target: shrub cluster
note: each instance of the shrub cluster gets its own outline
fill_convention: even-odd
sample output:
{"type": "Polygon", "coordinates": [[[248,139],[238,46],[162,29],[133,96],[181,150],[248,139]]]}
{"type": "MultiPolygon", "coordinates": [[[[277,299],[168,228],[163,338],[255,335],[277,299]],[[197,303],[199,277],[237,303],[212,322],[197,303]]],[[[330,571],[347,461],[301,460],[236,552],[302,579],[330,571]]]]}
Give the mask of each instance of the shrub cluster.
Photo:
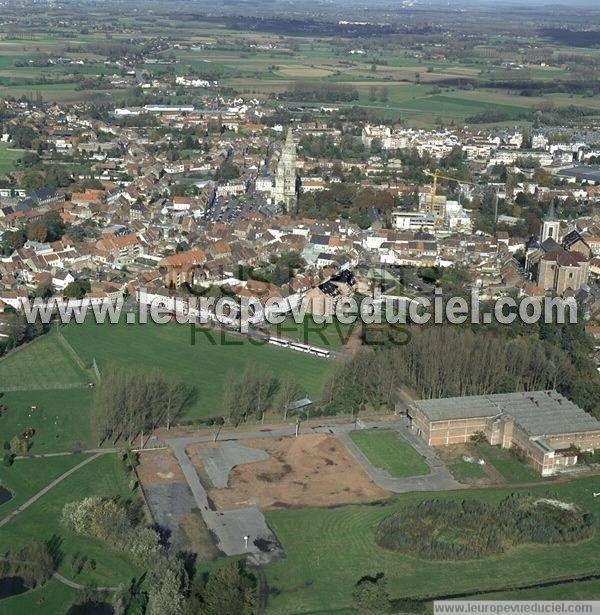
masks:
{"type": "Polygon", "coordinates": [[[79,535],[101,540],[112,545],[116,550],[128,553],[140,565],[148,564],[160,551],[159,535],[153,529],[137,525],[130,515],[126,506],[117,500],[97,497],[89,497],[82,500],[65,504],[62,511],[62,523],[71,531],[79,535]]]}
{"type": "Polygon", "coordinates": [[[573,506],[565,506],[555,501],[516,494],[511,494],[496,506],[476,500],[426,500],[389,516],[380,523],[375,532],[376,541],[381,547],[405,552],[429,559],[444,560],[459,560],[479,558],[502,553],[513,546],[525,543],[540,543],[547,544],[570,543],[590,538],[594,534],[597,518],[591,513],[581,511],[573,506]]]}

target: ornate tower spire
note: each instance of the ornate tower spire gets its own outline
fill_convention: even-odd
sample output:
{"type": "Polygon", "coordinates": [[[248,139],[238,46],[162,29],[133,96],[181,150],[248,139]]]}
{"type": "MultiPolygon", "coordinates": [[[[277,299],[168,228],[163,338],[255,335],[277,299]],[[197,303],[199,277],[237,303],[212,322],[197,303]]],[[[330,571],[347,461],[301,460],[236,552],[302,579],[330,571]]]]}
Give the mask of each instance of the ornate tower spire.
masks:
{"type": "Polygon", "coordinates": [[[296,152],[296,147],[293,138],[292,128],[289,128],[286,139],[277,168],[274,196],[276,203],[281,204],[286,212],[290,212],[295,211],[297,204],[296,152]]]}

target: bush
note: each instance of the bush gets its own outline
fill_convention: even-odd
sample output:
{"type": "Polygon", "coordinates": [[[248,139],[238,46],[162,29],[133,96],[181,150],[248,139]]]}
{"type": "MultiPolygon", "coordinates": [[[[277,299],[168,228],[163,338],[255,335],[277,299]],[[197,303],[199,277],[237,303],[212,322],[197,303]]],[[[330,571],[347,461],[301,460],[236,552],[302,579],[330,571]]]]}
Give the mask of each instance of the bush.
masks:
{"type": "Polygon", "coordinates": [[[426,500],[388,516],[378,526],[375,533],[376,542],[384,548],[411,553],[428,559],[441,560],[461,560],[478,558],[503,553],[507,548],[525,543],[555,544],[576,542],[593,536],[597,520],[593,514],[580,511],[574,507],[566,507],[549,499],[512,494],[495,506],[476,500],[465,500],[461,502],[450,500],[426,500]]]}
{"type": "Polygon", "coordinates": [[[13,454],[26,454],[29,448],[29,444],[27,440],[18,436],[14,436],[10,442],[10,449],[13,454]]]}
{"type": "Polygon", "coordinates": [[[75,534],[101,540],[110,544],[117,550],[129,553],[135,561],[141,565],[149,563],[160,550],[159,537],[155,530],[134,525],[126,507],[116,500],[97,497],[89,497],[82,500],[65,504],[62,511],[62,524],[75,534]]]}

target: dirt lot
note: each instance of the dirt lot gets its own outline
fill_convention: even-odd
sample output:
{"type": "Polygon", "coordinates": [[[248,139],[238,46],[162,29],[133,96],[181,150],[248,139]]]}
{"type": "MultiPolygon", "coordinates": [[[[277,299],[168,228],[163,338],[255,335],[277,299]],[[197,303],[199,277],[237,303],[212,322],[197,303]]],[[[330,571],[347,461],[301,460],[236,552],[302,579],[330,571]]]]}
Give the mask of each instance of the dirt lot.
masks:
{"type": "Polygon", "coordinates": [[[187,484],[182,472],[175,458],[169,450],[157,450],[153,451],[145,451],[140,456],[140,463],[137,469],[138,476],[141,482],[144,487],[160,484],[176,483],[187,484]]]}
{"type": "MultiPolygon", "coordinates": [[[[255,505],[261,509],[310,506],[328,506],[385,499],[389,494],[375,485],[350,454],[342,443],[334,437],[326,434],[312,434],[298,437],[268,438],[242,441],[245,446],[259,448],[269,453],[270,459],[237,466],[230,472],[228,489],[211,489],[209,494],[217,509],[226,510],[255,505]]],[[[191,460],[200,471],[202,462],[198,454],[191,450],[191,460]]]]}

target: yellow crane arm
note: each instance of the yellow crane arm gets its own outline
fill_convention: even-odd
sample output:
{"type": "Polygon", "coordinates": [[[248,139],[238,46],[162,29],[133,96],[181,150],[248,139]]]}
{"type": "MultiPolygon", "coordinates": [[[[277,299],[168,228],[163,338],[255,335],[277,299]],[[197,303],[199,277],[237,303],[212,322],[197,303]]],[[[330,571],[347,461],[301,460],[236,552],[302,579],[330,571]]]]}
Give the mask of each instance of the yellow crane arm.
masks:
{"type": "Polygon", "coordinates": [[[425,174],[433,178],[431,194],[430,205],[430,213],[434,213],[435,209],[435,198],[437,193],[437,189],[438,179],[444,179],[456,182],[460,184],[464,184],[475,185],[475,183],[470,181],[466,180],[459,179],[444,175],[436,171],[432,172],[428,171],[424,171],[424,175],[425,174]]]}

